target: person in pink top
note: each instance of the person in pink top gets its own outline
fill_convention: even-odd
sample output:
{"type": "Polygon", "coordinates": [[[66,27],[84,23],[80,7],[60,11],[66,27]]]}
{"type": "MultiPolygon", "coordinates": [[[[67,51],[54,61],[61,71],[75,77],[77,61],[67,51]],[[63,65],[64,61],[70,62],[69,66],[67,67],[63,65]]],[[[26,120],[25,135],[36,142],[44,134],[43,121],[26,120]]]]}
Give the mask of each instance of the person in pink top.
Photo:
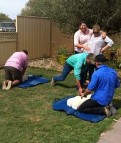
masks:
{"type": "Polygon", "coordinates": [[[85,48],[86,51],[90,51],[90,48],[88,46],[84,45],[87,41],[89,41],[93,33],[92,29],[89,29],[87,26],[85,21],[83,20],[79,22],[79,30],[75,32],[74,37],[74,50],[75,54],[80,53],[82,53],[85,48]]]}
{"type": "Polygon", "coordinates": [[[6,61],[4,69],[5,69],[5,79],[7,79],[3,82],[2,89],[6,89],[6,90],[19,84],[20,82],[21,84],[22,78],[22,77],[24,74],[26,70],[28,62],[28,52],[27,50],[23,50],[23,51],[13,53],[7,61],[6,61]]]}

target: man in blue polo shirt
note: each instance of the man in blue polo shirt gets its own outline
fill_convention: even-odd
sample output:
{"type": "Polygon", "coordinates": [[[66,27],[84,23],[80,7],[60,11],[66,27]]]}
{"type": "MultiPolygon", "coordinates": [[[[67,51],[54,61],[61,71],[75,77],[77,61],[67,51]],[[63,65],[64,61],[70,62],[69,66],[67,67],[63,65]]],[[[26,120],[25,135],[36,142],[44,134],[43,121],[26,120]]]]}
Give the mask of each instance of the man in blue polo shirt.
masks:
{"type": "Polygon", "coordinates": [[[111,112],[109,106],[108,106],[112,101],[114,95],[115,89],[119,87],[120,86],[120,82],[118,78],[117,74],[115,70],[109,67],[105,64],[106,60],[105,56],[101,54],[95,57],[95,63],[97,68],[95,72],[93,73],[92,78],[87,88],[83,94],[81,95],[84,96],[85,96],[89,94],[93,91],[94,92],[89,100],[85,101],[78,109],[80,112],[92,114],[104,114],[108,117],[111,116],[111,112]]]}
{"type": "Polygon", "coordinates": [[[74,70],[74,76],[76,80],[78,90],[80,95],[82,94],[83,83],[84,84],[86,80],[87,67],[86,64],[90,64],[94,63],[94,61],[95,55],[91,53],[88,53],[84,52],[86,53],[81,53],[70,56],[66,61],[61,75],[57,76],[55,76],[52,78],[51,85],[56,85],[54,84],[58,81],[61,81],[65,80],[65,79],[70,72],[70,71],[74,70]]]}

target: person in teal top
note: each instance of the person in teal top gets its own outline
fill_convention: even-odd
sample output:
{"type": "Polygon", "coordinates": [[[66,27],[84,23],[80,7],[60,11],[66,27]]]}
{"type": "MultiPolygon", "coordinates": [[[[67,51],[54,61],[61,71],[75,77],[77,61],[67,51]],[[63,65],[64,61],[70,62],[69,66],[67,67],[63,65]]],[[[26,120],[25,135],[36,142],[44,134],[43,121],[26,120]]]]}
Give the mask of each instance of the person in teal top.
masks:
{"type": "Polygon", "coordinates": [[[68,74],[73,70],[74,70],[74,76],[76,80],[77,85],[79,92],[80,96],[82,93],[82,89],[84,84],[86,80],[86,71],[88,70],[86,64],[92,64],[94,60],[95,56],[94,54],[90,53],[89,54],[85,52],[86,53],[81,53],[70,56],[66,61],[61,75],[57,76],[55,76],[52,78],[51,85],[56,85],[54,84],[58,81],[64,81],[68,74]]]}

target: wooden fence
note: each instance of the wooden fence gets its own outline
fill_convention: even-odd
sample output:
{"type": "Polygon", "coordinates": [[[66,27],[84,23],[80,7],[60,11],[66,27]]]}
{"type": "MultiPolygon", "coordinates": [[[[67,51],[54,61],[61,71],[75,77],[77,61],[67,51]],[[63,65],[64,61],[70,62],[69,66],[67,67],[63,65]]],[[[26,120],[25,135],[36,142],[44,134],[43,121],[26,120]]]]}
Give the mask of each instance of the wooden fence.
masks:
{"type": "Polygon", "coordinates": [[[11,54],[17,50],[16,47],[17,49],[17,33],[3,32],[1,32],[0,35],[0,66],[4,64],[7,59],[11,54]]]}
{"type": "Polygon", "coordinates": [[[12,53],[16,51],[20,51],[24,49],[28,50],[29,54],[29,58],[30,60],[37,59],[41,58],[52,57],[56,56],[58,48],[60,47],[64,47],[66,48],[68,52],[73,53],[73,36],[67,36],[61,32],[57,26],[53,23],[52,23],[50,19],[46,18],[32,17],[28,17],[18,16],[16,20],[16,28],[17,32],[15,33],[0,32],[0,55],[1,57],[0,62],[0,66],[4,64],[7,59],[12,53]]]}
{"type": "MultiPolygon", "coordinates": [[[[20,51],[24,49],[28,50],[29,54],[29,58],[30,60],[42,58],[50,57],[54,57],[58,54],[57,53],[59,47],[64,47],[69,53],[73,53],[74,49],[73,42],[73,34],[72,36],[68,36],[62,33],[57,26],[53,23],[52,23],[50,19],[46,18],[32,17],[28,17],[18,16],[16,20],[16,28],[17,32],[13,33],[7,32],[0,32],[0,67],[2,64],[3,66],[5,62],[12,53],[16,51],[20,51]]],[[[117,34],[109,36],[114,40],[115,44],[120,44],[121,46],[121,34],[117,34]]],[[[120,45],[119,53],[121,56],[121,47],[120,45]]]]}
{"type": "Polygon", "coordinates": [[[69,52],[73,52],[73,38],[72,36],[68,38],[68,37],[61,32],[54,23],[52,23],[50,19],[46,18],[32,17],[28,17],[18,16],[17,19],[17,29],[18,35],[17,50],[27,49],[29,52],[29,57],[30,59],[34,59],[46,57],[53,57],[57,52],[59,46],[65,46],[69,52]]]}

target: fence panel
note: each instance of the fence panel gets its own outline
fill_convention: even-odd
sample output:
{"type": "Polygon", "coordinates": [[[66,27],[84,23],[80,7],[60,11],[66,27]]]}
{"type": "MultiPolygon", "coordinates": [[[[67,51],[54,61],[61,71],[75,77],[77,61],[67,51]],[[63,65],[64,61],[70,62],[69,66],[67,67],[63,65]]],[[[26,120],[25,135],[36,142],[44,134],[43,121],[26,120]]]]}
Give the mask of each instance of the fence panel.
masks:
{"type": "Polygon", "coordinates": [[[53,23],[52,23],[50,19],[46,18],[32,17],[28,17],[18,16],[17,19],[17,29],[18,35],[17,50],[19,51],[23,49],[27,49],[29,52],[29,57],[30,59],[34,59],[46,57],[52,57],[57,54],[57,51],[59,46],[63,46],[67,48],[68,52],[73,52],[73,36],[67,36],[61,32],[57,26],[53,23]]]}
{"type": "Polygon", "coordinates": [[[73,42],[73,35],[67,36],[69,35],[66,35],[60,31],[58,27],[53,23],[52,24],[52,37],[51,44],[52,42],[51,49],[51,56],[56,56],[57,55],[57,51],[59,47],[65,47],[69,53],[73,53],[74,49],[73,42]]]}
{"type": "Polygon", "coordinates": [[[50,37],[51,31],[50,33],[51,27],[50,29],[51,24],[49,19],[45,18],[33,17],[28,17],[18,16],[17,19],[17,29],[18,35],[17,50],[20,51],[20,50],[27,49],[29,53],[29,58],[31,59],[35,59],[43,57],[49,57],[50,55],[50,37]]]}
{"type": "Polygon", "coordinates": [[[6,61],[12,53],[16,51],[16,45],[17,33],[12,33],[14,32],[10,33],[12,32],[0,32],[0,66],[3,66],[4,65],[6,61]]]}

